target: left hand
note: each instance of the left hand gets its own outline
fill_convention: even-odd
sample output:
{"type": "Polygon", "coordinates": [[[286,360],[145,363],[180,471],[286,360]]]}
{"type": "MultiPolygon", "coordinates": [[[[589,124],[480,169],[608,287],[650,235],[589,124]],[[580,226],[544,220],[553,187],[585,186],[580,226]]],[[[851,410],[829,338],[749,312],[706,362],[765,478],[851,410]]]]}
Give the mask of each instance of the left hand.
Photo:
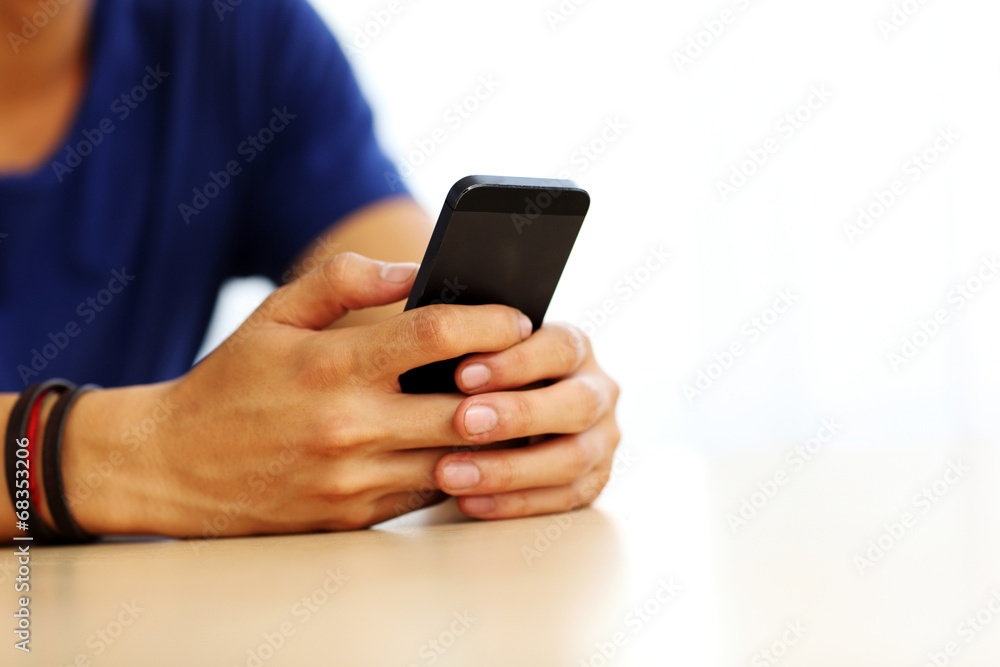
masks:
{"type": "Polygon", "coordinates": [[[473,355],[463,360],[456,370],[456,384],[468,396],[455,411],[454,428],[471,447],[528,436],[554,434],[523,448],[466,451],[447,454],[436,464],[435,477],[442,490],[457,497],[461,511],[472,518],[499,519],[567,511],[590,504],[599,496],[610,476],[614,453],[621,437],[614,411],[619,395],[619,386],[598,366],[588,339],[576,326],[546,323],[526,340],[500,352],[473,355]],[[558,380],[548,386],[520,391],[510,391],[543,380],[558,380]]]}

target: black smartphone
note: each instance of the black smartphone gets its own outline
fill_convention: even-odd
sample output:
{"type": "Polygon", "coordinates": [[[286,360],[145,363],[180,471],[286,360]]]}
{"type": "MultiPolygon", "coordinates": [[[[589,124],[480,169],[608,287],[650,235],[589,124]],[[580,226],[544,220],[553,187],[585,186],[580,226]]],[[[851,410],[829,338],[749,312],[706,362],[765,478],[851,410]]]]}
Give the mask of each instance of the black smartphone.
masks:
{"type": "MultiPolygon", "coordinates": [[[[469,305],[500,304],[519,309],[530,319],[536,331],[540,326],[590,205],[589,194],[569,180],[481,176],[469,176],[458,181],[449,192],[406,304],[406,310],[437,303],[469,305]]],[[[402,391],[409,393],[445,393],[458,391],[453,377],[460,358],[434,363],[408,371],[399,378],[402,391]]]]}

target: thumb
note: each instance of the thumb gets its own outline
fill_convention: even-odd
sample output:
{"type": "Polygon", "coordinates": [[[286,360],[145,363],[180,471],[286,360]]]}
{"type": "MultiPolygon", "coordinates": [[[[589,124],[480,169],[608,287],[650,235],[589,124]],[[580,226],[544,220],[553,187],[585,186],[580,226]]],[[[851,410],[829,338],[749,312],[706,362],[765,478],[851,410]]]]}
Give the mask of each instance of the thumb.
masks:
{"type": "Polygon", "coordinates": [[[320,331],[353,310],[393,303],[406,297],[412,285],[418,265],[410,263],[385,263],[350,252],[339,254],[295,281],[274,292],[261,306],[275,323],[320,331]]]}

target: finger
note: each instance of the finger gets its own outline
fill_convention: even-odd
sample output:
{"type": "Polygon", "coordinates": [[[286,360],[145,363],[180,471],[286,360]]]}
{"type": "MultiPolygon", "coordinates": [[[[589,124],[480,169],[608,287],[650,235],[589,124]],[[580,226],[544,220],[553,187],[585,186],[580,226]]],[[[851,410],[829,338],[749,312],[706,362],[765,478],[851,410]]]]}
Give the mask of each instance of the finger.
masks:
{"type": "Polygon", "coordinates": [[[584,432],[608,411],[613,403],[613,388],[605,376],[594,374],[578,374],[547,387],[523,391],[500,392],[470,396],[463,401],[454,416],[454,427],[457,433],[471,443],[482,443],[540,434],[567,434],[584,432]]]}
{"type": "Polygon", "coordinates": [[[413,492],[424,495],[431,494],[440,490],[434,471],[439,460],[454,450],[450,447],[435,447],[431,448],[388,452],[375,459],[371,480],[372,486],[382,489],[384,493],[413,492]]]}
{"type": "Polygon", "coordinates": [[[424,395],[400,395],[390,398],[384,409],[386,414],[392,414],[391,419],[379,419],[365,428],[368,441],[378,443],[380,451],[387,453],[414,450],[440,451],[440,455],[465,451],[485,451],[501,448],[519,448],[531,444],[536,438],[526,437],[493,440],[486,442],[470,442],[456,431],[454,424],[454,416],[463,399],[461,394],[428,394],[424,395]]]}
{"type": "Polygon", "coordinates": [[[441,394],[409,395],[399,394],[389,399],[384,405],[385,414],[391,415],[391,419],[378,419],[376,427],[380,429],[376,436],[378,441],[384,443],[384,452],[441,448],[443,453],[452,451],[450,447],[468,444],[454,429],[454,415],[462,400],[461,394],[441,394]]]}
{"type": "Polygon", "coordinates": [[[373,525],[384,522],[423,508],[438,504],[447,499],[448,495],[440,491],[429,493],[402,492],[388,495],[380,499],[376,503],[372,522],[368,525],[373,525]]]}
{"type": "Polygon", "coordinates": [[[505,349],[522,341],[531,334],[531,323],[527,317],[515,309],[498,305],[462,306],[438,304],[410,310],[376,324],[347,331],[355,338],[360,373],[367,378],[391,378],[393,382],[405,371],[437,361],[451,359],[473,352],[490,352],[505,349]]]}
{"type": "Polygon", "coordinates": [[[425,507],[438,503],[447,498],[446,494],[438,491],[430,494],[409,493],[405,492],[388,494],[366,502],[360,501],[353,503],[351,508],[335,507],[328,511],[323,508],[319,509],[320,514],[328,512],[330,516],[319,518],[301,525],[299,530],[314,531],[339,531],[363,529],[425,507]]]}
{"type": "Polygon", "coordinates": [[[575,326],[564,324],[546,324],[524,341],[500,352],[474,355],[463,360],[456,370],[456,384],[462,391],[470,394],[504,390],[527,385],[542,380],[566,377],[577,370],[590,353],[590,345],[585,335],[575,326]]]}
{"type": "Polygon", "coordinates": [[[606,427],[603,422],[583,433],[556,437],[534,445],[517,449],[448,454],[439,460],[434,471],[436,481],[441,489],[452,495],[476,495],[491,494],[543,487],[556,487],[569,484],[586,476],[604,462],[617,443],[617,436],[612,424],[606,427]]]}
{"type": "Polygon", "coordinates": [[[458,505],[461,511],[468,516],[481,519],[500,519],[521,517],[570,511],[590,504],[598,497],[608,478],[608,473],[601,471],[595,471],[583,479],[563,486],[523,490],[500,494],[462,497],[458,499],[458,505]]]}
{"type": "Polygon", "coordinates": [[[410,263],[395,264],[376,261],[354,253],[340,253],[297,280],[275,291],[260,307],[273,321],[297,327],[318,330],[323,329],[352,310],[392,303],[405,297],[410,289],[418,266],[410,263]]]}

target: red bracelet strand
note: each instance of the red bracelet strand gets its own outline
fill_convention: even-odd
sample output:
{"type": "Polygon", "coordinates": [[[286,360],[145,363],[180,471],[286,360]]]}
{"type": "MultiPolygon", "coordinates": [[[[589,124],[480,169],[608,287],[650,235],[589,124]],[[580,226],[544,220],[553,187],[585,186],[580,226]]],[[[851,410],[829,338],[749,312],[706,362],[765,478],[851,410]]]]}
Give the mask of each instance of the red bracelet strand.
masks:
{"type": "Polygon", "coordinates": [[[30,409],[28,426],[26,434],[28,441],[28,449],[27,463],[29,471],[29,490],[34,506],[40,509],[41,491],[41,467],[32,465],[40,460],[36,457],[39,420],[42,406],[46,398],[53,394],[55,390],[49,390],[42,393],[35,401],[30,409]]]}

